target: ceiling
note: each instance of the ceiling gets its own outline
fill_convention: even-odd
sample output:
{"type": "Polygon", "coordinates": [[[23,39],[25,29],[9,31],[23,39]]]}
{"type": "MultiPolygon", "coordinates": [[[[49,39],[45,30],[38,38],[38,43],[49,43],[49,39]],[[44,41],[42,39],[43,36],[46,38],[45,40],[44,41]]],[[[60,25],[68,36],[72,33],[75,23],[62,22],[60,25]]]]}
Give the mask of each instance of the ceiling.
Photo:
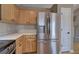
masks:
{"type": "Polygon", "coordinates": [[[50,8],[54,5],[52,4],[17,4],[17,6],[24,7],[29,8],[27,7],[32,8],[50,8]]]}

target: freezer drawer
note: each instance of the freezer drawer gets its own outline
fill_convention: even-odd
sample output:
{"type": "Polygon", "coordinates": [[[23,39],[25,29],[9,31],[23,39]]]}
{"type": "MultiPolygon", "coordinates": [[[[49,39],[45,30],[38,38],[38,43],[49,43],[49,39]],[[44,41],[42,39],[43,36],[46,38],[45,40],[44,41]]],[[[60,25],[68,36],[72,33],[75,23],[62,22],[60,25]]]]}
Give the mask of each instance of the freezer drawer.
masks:
{"type": "Polygon", "coordinates": [[[38,40],[37,43],[37,53],[40,54],[49,54],[50,53],[49,44],[49,40],[38,40]]]}
{"type": "Polygon", "coordinates": [[[57,40],[55,39],[50,40],[50,44],[49,42],[50,48],[50,53],[52,54],[56,54],[57,52],[57,42],[56,44],[57,40]]]}

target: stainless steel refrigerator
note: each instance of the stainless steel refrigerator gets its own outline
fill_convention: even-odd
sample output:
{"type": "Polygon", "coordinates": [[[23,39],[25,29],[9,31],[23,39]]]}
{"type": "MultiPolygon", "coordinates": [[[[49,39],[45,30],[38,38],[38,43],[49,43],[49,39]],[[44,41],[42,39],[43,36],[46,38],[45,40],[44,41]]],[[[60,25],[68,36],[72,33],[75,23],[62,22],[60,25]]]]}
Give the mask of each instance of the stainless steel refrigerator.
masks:
{"type": "Polygon", "coordinates": [[[37,24],[37,30],[38,28],[37,33],[37,53],[40,54],[56,54],[57,53],[57,49],[55,48],[57,48],[56,45],[56,39],[57,41],[56,34],[56,13],[52,13],[50,12],[48,13],[44,12],[40,12],[38,13],[37,24]]]}

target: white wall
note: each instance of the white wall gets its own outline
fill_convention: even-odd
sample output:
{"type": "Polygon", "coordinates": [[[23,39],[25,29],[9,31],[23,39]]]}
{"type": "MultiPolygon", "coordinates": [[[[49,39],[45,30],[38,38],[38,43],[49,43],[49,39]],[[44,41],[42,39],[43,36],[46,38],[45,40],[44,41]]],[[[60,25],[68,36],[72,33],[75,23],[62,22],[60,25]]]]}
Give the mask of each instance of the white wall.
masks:
{"type": "Polygon", "coordinates": [[[0,23],[0,35],[3,35],[11,33],[15,33],[17,30],[16,29],[16,25],[12,24],[4,23],[0,23]]]}

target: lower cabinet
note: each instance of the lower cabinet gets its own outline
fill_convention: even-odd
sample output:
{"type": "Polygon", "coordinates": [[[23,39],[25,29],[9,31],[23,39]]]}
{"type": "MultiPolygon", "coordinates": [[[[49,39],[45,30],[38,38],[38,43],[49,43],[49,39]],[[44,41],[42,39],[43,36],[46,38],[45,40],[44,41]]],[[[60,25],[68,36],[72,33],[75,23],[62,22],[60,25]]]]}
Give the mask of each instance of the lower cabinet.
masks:
{"type": "Polygon", "coordinates": [[[24,46],[23,42],[25,38],[26,37],[22,36],[17,39],[16,40],[16,54],[22,54],[23,52],[23,44],[24,46]]]}
{"type": "Polygon", "coordinates": [[[30,53],[35,53],[37,49],[35,48],[37,48],[36,45],[36,36],[34,34],[33,36],[31,35],[32,36],[28,35],[29,36],[24,35],[24,36],[19,37],[21,38],[16,39],[16,54],[22,54],[27,53],[25,54],[30,53]]]}
{"type": "Polygon", "coordinates": [[[23,49],[24,49],[23,52],[23,53],[27,53],[36,52],[36,40],[34,39],[27,39],[25,45],[23,49]]]}

